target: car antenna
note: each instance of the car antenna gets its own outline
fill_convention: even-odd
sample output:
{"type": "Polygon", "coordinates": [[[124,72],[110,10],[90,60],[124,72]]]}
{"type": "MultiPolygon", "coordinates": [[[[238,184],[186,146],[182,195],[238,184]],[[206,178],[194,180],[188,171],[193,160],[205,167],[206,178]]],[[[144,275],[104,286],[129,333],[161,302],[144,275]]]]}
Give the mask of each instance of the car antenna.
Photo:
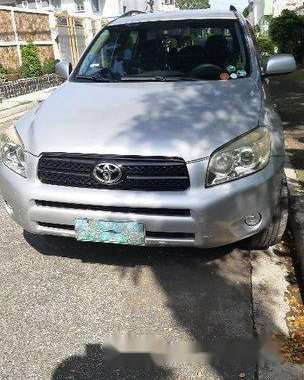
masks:
{"type": "Polygon", "coordinates": [[[230,5],[230,11],[235,12],[237,12],[237,10],[235,6],[234,5],[230,5]]]}

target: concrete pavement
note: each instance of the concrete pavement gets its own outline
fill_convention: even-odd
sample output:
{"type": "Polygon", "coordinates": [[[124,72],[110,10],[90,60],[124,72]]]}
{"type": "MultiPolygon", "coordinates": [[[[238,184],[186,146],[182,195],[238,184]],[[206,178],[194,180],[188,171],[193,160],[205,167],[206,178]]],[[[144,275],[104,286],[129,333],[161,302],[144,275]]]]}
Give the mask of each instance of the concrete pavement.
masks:
{"type": "Polygon", "coordinates": [[[304,162],[303,158],[304,144],[304,116],[303,112],[304,98],[304,70],[297,70],[295,73],[285,76],[274,78],[271,81],[271,89],[284,125],[285,139],[285,143],[288,160],[287,176],[290,196],[290,227],[293,234],[296,253],[302,269],[302,276],[304,280],[304,162]]]}
{"type": "Polygon", "coordinates": [[[70,239],[35,236],[25,233],[9,219],[1,207],[0,216],[0,249],[1,257],[0,276],[2,283],[0,290],[0,348],[1,352],[0,375],[1,380],[15,380],[50,379],[54,380],[115,379],[239,379],[304,379],[299,367],[272,363],[261,364],[257,368],[255,357],[250,349],[249,358],[241,353],[276,331],[288,335],[285,319],[287,308],[283,298],[288,285],[284,258],[270,252],[257,252],[250,254],[232,247],[204,251],[189,249],[154,249],[80,243],[70,239]],[[207,359],[198,364],[180,363],[167,367],[152,365],[148,368],[138,367],[135,355],[128,356],[128,367],[105,366],[103,362],[102,343],[113,334],[128,334],[140,337],[153,337],[160,338],[178,347],[184,342],[196,342],[199,350],[208,354],[207,359]]]}
{"type": "Polygon", "coordinates": [[[8,127],[30,109],[34,107],[47,98],[57,87],[54,87],[43,90],[20,96],[13,98],[3,100],[0,104],[0,131],[8,127]]]}

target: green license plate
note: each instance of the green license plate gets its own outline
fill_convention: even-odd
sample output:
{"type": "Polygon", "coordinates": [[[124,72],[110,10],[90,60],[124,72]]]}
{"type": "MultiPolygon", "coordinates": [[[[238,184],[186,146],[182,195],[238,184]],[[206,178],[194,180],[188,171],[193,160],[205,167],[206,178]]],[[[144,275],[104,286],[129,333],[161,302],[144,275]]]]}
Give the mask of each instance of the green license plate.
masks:
{"type": "Polygon", "coordinates": [[[133,221],[109,221],[99,220],[79,219],[74,220],[75,227],[76,239],[80,241],[93,242],[108,243],[132,245],[145,245],[145,229],[143,224],[133,221]]]}

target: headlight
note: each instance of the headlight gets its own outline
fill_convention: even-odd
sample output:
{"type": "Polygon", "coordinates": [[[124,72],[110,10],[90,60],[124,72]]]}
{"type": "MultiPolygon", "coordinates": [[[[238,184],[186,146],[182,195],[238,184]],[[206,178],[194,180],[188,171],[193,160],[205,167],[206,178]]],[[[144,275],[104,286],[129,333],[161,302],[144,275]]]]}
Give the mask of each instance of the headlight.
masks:
{"type": "Polygon", "coordinates": [[[207,173],[207,186],[212,186],[237,179],[248,175],[258,171],[265,167],[269,160],[271,148],[270,136],[267,127],[260,127],[224,146],[212,154],[209,163],[207,173]]]}
{"type": "Polygon", "coordinates": [[[9,168],[21,176],[26,177],[25,151],[23,145],[19,136],[13,125],[0,135],[0,153],[2,162],[9,168]]]}

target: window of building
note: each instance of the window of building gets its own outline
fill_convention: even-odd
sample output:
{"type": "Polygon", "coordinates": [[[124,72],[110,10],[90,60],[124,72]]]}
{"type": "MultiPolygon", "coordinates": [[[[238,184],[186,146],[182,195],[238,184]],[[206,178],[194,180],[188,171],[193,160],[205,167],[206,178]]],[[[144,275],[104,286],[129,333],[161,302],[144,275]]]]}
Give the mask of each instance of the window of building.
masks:
{"type": "Polygon", "coordinates": [[[91,0],[92,8],[93,12],[96,13],[100,11],[100,9],[99,0],[91,0]]]}
{"type": "Polygon", "coordinates": [[[61,8],[61,0],[50,0],[50,5],[52,5],[55,9],[56,10],[60,10],[61,8]]]}
{"type": "Polygon", "coordinates": [[[74,0],[76,7],[76,11],[80,11],[78,12],[84,11],[84,0],[74,0]]]}

